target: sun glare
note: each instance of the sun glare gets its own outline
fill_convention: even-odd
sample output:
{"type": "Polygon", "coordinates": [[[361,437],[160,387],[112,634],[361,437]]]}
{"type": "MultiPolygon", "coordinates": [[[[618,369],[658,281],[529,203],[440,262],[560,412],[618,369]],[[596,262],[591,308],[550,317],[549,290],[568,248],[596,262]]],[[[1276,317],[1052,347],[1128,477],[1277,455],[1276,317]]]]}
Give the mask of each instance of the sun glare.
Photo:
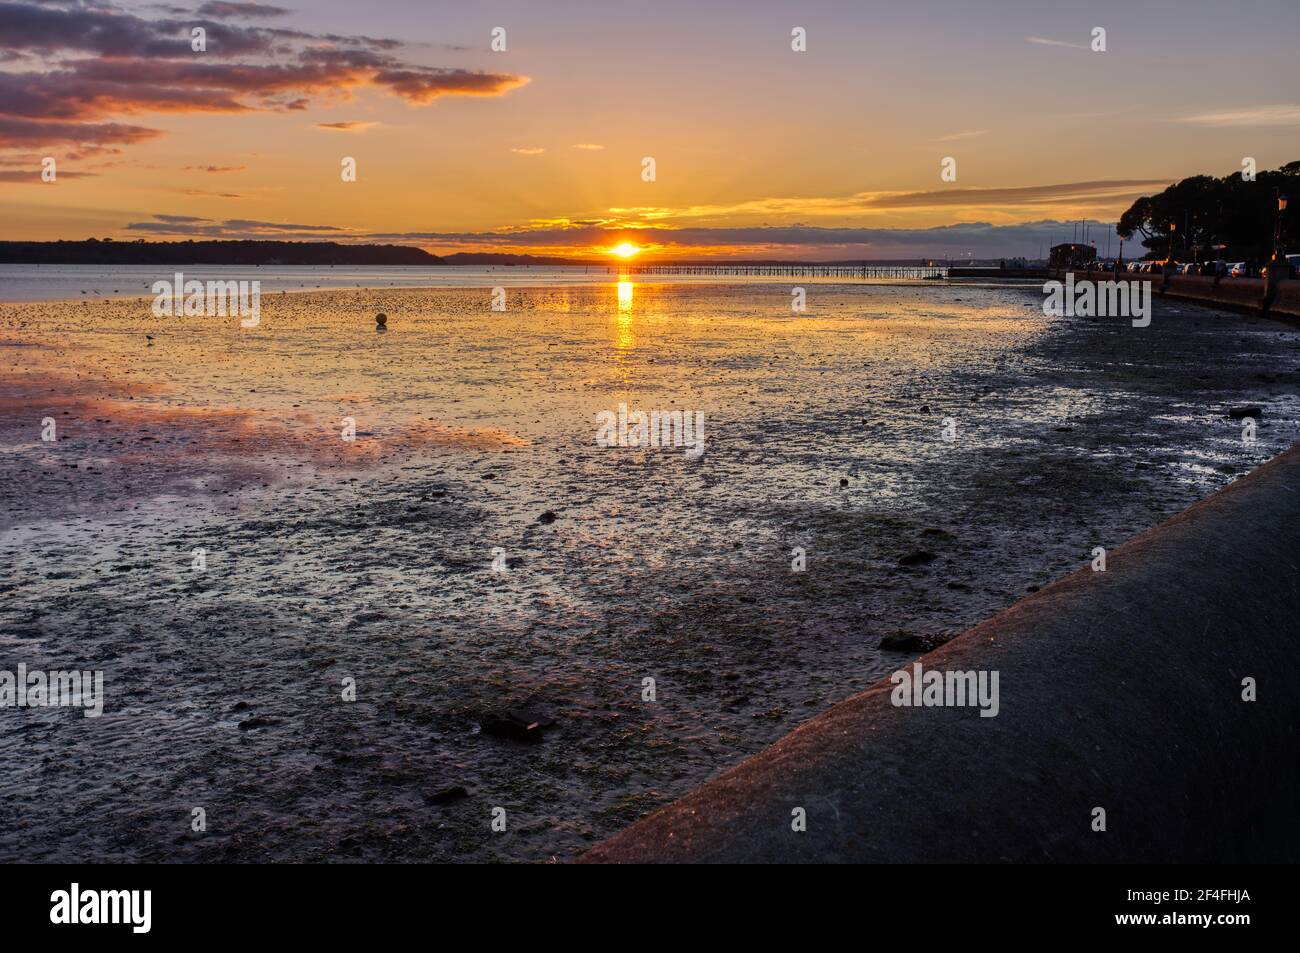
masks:
{"type": "Polygon", "coordinates": [[[612,254],[625,259],[630,258],[638,253],[641,249],[629,242],[623,242],[609,250],[612,254]]]}

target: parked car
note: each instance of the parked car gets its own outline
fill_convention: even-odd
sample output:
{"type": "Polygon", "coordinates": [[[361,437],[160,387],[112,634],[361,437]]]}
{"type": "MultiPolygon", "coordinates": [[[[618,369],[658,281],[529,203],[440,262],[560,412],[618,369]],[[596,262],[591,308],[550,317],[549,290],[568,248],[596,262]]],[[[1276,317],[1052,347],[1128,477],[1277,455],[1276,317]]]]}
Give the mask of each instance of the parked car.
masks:
{"type": "Polygon", "coordinates": [[[1200,275],[1220,277],[1226,276],[1229,266],[1227,262],[1223,260],[1215,260],[1202,263],[1200,271],[1200,275]]]}
{"type": "Polygon", "coordinates": [[[1181,275],[1190,276],[1194,276],[1200,274],[1200,266],[1196,263],[1186,263],[1176,266],[1176,273],[1181,275]]]}
{"type": "Polygon", "coordinates": [[[1131,273],[1137,273],[1141,271],[1144,263],[1140,261],[1132,261],[1127,264],[1127,271],[1131,273]]]}
{"type": "Polygon", "coordinates": [[[1249,276],[1249,270],[1245,262],[1238,262],[1231,265],[1228,273],[1230,277],[1236,278],[1249,276]]]}

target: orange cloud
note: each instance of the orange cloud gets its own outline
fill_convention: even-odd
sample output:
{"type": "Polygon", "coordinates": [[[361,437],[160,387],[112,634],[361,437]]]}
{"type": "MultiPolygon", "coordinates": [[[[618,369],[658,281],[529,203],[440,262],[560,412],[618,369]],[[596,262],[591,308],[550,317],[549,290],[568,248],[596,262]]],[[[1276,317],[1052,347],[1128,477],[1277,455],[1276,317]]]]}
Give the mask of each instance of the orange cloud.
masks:
{"type": "Polygon", "coordinates": [[[351,120],[316,124],[316,128],[328,131],[351,132],[361,132],[380,124],[372,121],[351,120]]]}
{"type": "MultiPolygon", "coordinates": [[[[0,71],[0,149],[51,143],[131,143],[162,134],[157,130],[93,121],[148,112],[244,112],[258,110],[302,110],[314,95],[340,96],[361,88],[377,88],[419,106],[445,96],[500,96],[530,81],[519,75],[414,64],[398,54],[406,45],[399,41],[358,36],[320,35],[294,30],[205,22],[207,49],[197,58],[191,48],[189,20],[147,19],[109,5],[67,8],[29,3],[0,3],[0,33],[7,51],[25,63],[45,59],[48,68],[23,72],[0,71]],[[69,59],[68,52],[93,54],[69,59]]],[[[219,0],[202,7],[211,17],[278,17],[288,10],[219,0]]],[[[320,125],[338,131],[360,131],[363,123],[320,125]]]]}

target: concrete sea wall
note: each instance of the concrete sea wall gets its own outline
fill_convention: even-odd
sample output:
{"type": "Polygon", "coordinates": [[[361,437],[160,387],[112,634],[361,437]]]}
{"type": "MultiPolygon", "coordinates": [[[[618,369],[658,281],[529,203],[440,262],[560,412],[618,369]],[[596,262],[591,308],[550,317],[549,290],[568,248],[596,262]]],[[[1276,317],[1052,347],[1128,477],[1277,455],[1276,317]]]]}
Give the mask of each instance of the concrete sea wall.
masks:
{"type": "MultiPolygon", "coordinates": [[[[1271,296],[1262,278],[1218,278],[1206,276],[1116,274],[1112,273],[1074,269],[1075,281],[1151,281],[1153,293],[1166,297],[1213,306],[1266,313],[1272,316],[1287,319],[1300,318],[1300,279],[1289,279],[1278,282],[1271,296]]],[[[1053,277],[1063,280],[1065,271],[1053,272],[1053,277]]]]}
{"type": "Polygon", "coordinates": [[[1108,552],[1106,572],[1084,568],[1017,603],[919,660],[925,670],[998,672],[998,715],[983,718],[976,707],[898,707],[888,679],[837,705],[758,754],[583,855],[582,862],[1294,862],[1299,854],[1300,752],[1296,736],[1300,699],[1300,447],[1295,447],[1176,517],[1108,552]],[[1245,679],[1255,679],[1257,701],[1243,699],[1245,679]],[[800,808],[806,814],[806,831],[791,829],[800,808]],[[1105,811],[1105,831],[1095,830],[1098,807],[1105,811]]]}

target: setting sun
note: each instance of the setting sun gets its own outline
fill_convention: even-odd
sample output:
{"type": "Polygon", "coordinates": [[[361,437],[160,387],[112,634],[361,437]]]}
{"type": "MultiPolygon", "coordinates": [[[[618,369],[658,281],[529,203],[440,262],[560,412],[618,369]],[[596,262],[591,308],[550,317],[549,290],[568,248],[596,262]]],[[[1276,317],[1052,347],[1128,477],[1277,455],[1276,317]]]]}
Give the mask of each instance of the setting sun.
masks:
{"type": "Polygon", "coordinates": [[[639,253],[640,249],[636,246],[628,242],[624,242],[610,249],[610,253],[625,259],[633,256],[639,253]]]}

